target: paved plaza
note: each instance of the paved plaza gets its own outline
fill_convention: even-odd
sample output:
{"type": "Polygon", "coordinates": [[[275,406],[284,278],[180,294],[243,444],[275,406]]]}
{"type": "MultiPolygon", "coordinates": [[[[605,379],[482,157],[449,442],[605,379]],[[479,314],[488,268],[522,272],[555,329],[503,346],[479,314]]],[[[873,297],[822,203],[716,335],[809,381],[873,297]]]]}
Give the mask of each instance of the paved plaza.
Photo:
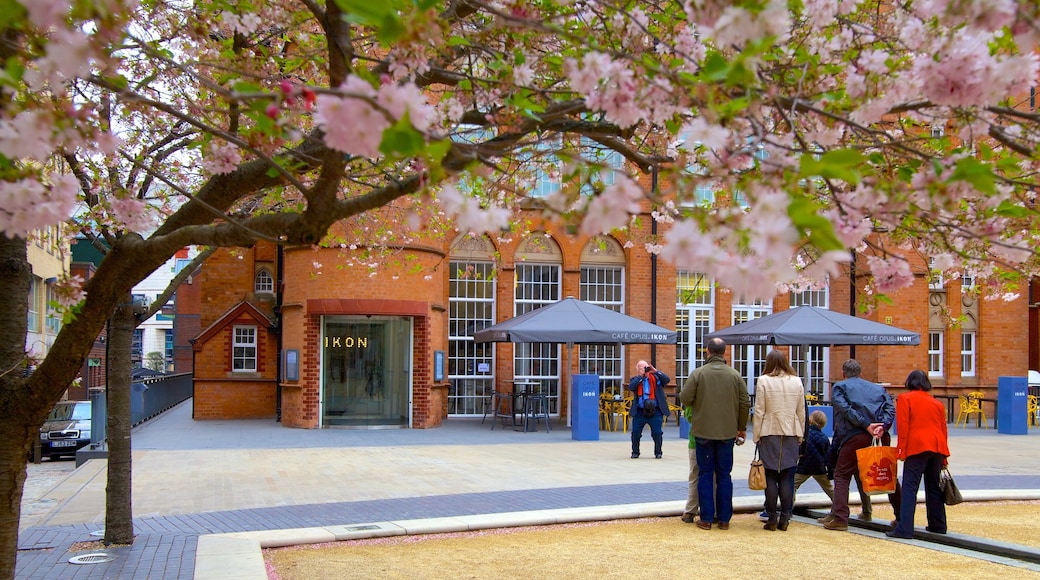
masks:
{"type": "MultiPolygon", "coordinates": [[[[105,461],[89,461],[40,495],[20,532],[17,578],[266,578],[261,569],[240,567],[235,554],[239,539],[264,534],[266,546],[357,536],[392,522],[409,532],[464,526],[601,519],[647,515],[680,515],[686,494],[687,448],[674,422],[667,424],[663,460],[645,452],[642,459],[631,460],[628,433],[602,431],[598,441],[575,441],[561,420],[554,423],[552,432],[518,432],[476,419],[448,419],[441,428],[428,430],[302,430],[285,428],[273,421],[192,421],[190,400],[137,428],[133,434],[133,507],[137,537],[133,546],[105,548],[114,561],[76,566],[68,562],[73,543],[93,541],[104,524],[105,461]]],[[[951,468],[967,497],[1040,498],[1040,429],[1033,428],[1029,435],[1003,435],[992,429],[950,428],[951,468]]],[[[747,511],[761,504],[761,492],[748,491],[743,475],[754,448],[750,444],[736,449],[735,501],[747,511]]],[[[810,481],[799,495],[799,502],[827,501],[810,481]]],[[[653,445],[647,429],[642,445],[653,445]]]]}

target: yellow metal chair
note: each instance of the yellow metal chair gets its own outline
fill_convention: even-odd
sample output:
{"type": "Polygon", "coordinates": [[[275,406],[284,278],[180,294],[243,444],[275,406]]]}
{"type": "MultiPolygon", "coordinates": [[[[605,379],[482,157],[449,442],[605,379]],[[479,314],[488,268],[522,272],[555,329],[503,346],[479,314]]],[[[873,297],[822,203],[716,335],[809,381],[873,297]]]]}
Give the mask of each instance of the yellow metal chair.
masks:
{"type": "Polygon", "coordinates": [[[614,403],[613,395],[607,392],[601,393],[599,404],[599,410],[600,428],[604,430],[614,430],[613,417],[613,412],[612,408],[614,403]]]}
{"type": "Polygon", "coordinates": [[[988,428],[988,423],[979,398],[975,398],[968,396],[960,395],[958,399],[960,406],[960,412],[955,426],[959,426],[963,420],[964,426],[966,428],[968,419],[973,415],[979,415],[984,428],[988,428]]]}
{"type": "Polygon", "coordinates": [[[977,391],[973,391],[975,392],[969,392],[966,396],[970,399],[981,399],[985,397],[984,393],[977,391]]]}
{"type": "MultiPolygon", "coordinates": [[[[677,405],[673,403],[669,403],[668,406],[669,411],[676,417],[677,422],[679,417],[683,412],[683,408],[681,405],[677,405]]],[[[666,416],[664,419],[664,424],[667,424],[668,417],[666,416]]]]}
{"type": "Polygon", "coordinates": [[[631,391],[628,391],[623,399],[619,401],[615,400],[613,404],[614,422],[614,430],[618,430],[619,426],[623,432],[627,432],[629,428],[629,414],[634,397],[634,395],[630,395],[631,391]]]}
{"type": "Polygon", "coordinates": [[[1029,395],[1027,400],[1028,424],[1030,426],[1035,426],[1040,424],[1040,417],[1037,416],[1040,414],[1040,397],[1033,395],[1029,395]]]}
{"type": "Polygon", "coordinates": [[[820,400],[819,396],[813,393],[806,393],[805,398],[807,403],[812,404],[818,403],[820,400]]]}

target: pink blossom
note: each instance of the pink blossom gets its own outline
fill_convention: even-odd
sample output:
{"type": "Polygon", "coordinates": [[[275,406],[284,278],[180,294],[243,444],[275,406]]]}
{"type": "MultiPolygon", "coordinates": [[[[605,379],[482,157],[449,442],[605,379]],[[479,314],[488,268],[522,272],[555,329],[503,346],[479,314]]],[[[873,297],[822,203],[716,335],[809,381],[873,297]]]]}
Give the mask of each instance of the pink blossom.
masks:
{"type": "Polygon", "coordinates": [[[480,200],[465,194],[452,184],[448,183],[443,185],[437,196],[437,200],[447,215],[455,217],[458,228],[463,232],[491,232],[508,228],[511,217],[511,212],[504,208],[492,205],[486,209],[481,207],[480,200]]]}
{"type": "Polygon", "coordinates": [[[643,196],[643,192],[634,181],[624,174],[617,174],[615,183],[606,187],[601,194],[593,198],[589,204],[581,228],[582,233],[589,235],[609,232],[614,229],[624,227],[632,214],[638,214],[640,210],[639,201],[643,196]]]}
{"type": "Polygon", "coordinates": [[[904,288],[910,287],[913,283],[914,277],[908,262],[904,259],[896,257],[887,257],[867,256],[868,266],[873,276],[873,286],[880,294],[890,294],[904,288]]]}
{"type": "Polygon", "coordinates": [[[133,198],[117,198],[111,201],[111,216],[115,222],[124,225],[128,231],[143,232],[150,230],[155,224],[151,213],[148,207],[143,201],[133,198]]]}
{"type": "Polygon", "coordinates": [[[713,151],[723,151],[731,145],[733,135],[730,130],[722,126],[709,122],[703,117],[697,117],[685,124],[680,133],[686,141],[685,146],[687,150],[693,151],[696,145],[702,145],[706,148],[713,151]]]}
{"type": "Polygon", "coordinates": [[[67,0],[23,0],[22,3],[25,7],[33,24],[41,30],[47,30],[55,26],[59,25],[64,17],[68,12],[70,4],[67,0]]]}
{"type": "Polygon", "coordinates": [[[372,158],[378,157],[383,132],[390,124],[385,115],[375,109],[368,101],[358,97],[375,98],[375,91],[368,83],[356,76],[351,75],[340,89],[348,94],[344,96],[321,94],[316,99],[317,109],[315,115],[316,122],[325,132],[324,140],[329,147],[353,155],[372,158]]]}
{"type": "Polygon", "coordinates": [[[233,172],[242,161],[241,153],[238,147],[231,143],[222,144],[216,144],[210,146],[208,154],[204,155],[202,162],[202,166],[204,170],[216,175],[227,174],[233,172]]]}
{"type": "Polygon", "coordinates": [[[429,105],[425,93],[412,82],[401,84],[388,83],[381,86],[376,94],[376,101],[382,107],[394,118],[398,119],[403,117],[407,111],[412,126],[420,132],[426,132],[437,117],[435,109],[429,105]]]}
{"type": "Polygon", "coordinates": [[[12,182],[0,180],[0,232],[10,236],[27,236],[29,232],[62,222],[68,219],[74,209],[80,187],[77,179],[72,175],[51,174],[49,178],[51,183],[50,188],[36,178],[28,178],[12,182]]]}
{"type": "Polygon", "coordinates": [[[54,151],[56,147],[52,134],[53,120],[43,112],[29,110],[21,112],[12,119],[0,119],[0,153],[11,159],[19,159],[30,158],[38,160],[47,159],[54,151]]]}

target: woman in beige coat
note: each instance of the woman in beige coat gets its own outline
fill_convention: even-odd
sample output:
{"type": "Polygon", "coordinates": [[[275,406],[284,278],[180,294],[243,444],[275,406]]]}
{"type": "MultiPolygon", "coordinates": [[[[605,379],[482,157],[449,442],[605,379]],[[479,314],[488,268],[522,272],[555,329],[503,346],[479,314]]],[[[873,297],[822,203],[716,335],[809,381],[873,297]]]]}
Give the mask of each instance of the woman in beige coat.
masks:
{"type": "Polygon", "coordinates": [[[756,381],[753,428],[754,438],[766,475],[765,504],[768,520],[763,529],[771,531],[778,529],[786,531],[792,514],[794,498],[794,477],[799,457],[799,446],[805,433],[806,409],[803,385],[784,353],[773,349],[768,353],[763,374],[756,381]],[[779,512],[776,506],[779,497],[779,512]]]}

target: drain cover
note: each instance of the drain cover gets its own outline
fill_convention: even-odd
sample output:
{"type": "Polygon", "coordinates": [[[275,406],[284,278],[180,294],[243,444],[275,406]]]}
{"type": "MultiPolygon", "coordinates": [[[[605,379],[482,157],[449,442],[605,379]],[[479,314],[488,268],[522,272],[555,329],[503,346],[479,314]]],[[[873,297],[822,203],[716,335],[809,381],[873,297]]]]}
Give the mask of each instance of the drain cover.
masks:
{"type": "Polygon", "coordinates": [[[114,560],[116,556],[106,553],[92,553],[88,554],[84,554],[75,556],[67,560],[72,564],[94,564],[108,562],[114,560]]]}

